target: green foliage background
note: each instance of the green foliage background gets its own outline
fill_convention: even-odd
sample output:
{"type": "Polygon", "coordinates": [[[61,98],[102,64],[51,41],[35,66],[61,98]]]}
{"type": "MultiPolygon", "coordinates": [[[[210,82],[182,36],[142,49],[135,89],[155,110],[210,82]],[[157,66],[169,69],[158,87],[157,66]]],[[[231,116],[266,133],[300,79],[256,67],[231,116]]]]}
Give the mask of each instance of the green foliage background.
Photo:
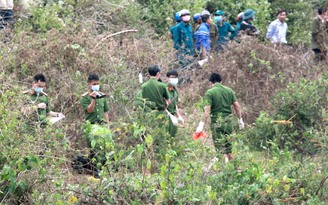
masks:
{"type": "Polygon", "coordinates": [[[196,1],[120,0],[80,1],[71,0],[60,3],[32,8],[26,13],[30,18],[18,18],[13,30],[1,30],[0,55],[0,141],[1,145],[0,160],[0,203],[9,204],[234,204],[327,204],[328,181],[327,144],[327,64],[312,64],[313,57],[306,46],[310,40],[309,27],[316,8],[325,2],[316,0],[309,2],[251,0],[247,1],[196,1]],[[179,105],[186,121],[185,127],[180,129],[176,139],[170,139],[165,129],[167,116],[144,112],[141,108],[132,112],[133,97],[140,87],[137,80],[138,73],[150,64],[159,64],[168,70],[174,58],[171,39],[164,34],[173,22],[167,18],[172,18],[175,12],[184,8],[190,9],[192,13],[201,12],[204,7],[224,10],[232,24],[237,13],[247,8],[252,8],[257,11],[256,24],[261,31],[262,38],[269,23],[275,18],[274,14],[277,8],[286,8],[289,12],[289,41],[293,47],[273,48],[256,39],[247,39],[231,46],[230,50],[223,55],[214,55],[207,68],[186,74],[192,79],[192,83],[179,87],[181,101],[179,105]],[[209,138],[194,141],[191,137],[202,113],[202,97],[209,86],[206,80],[212,71],[218,71],[224,76],[224,83],[235,90],[242,107],[247,128],[227,136],[233,144],[234,161],[227,163],[214,151],[208,127],[204,128],[209,138]],[[62,123],[42,129],[33,124],[20,110],[26,103],[22,91],[30,88],[32,76],[43,72],[47,78],[47,91],[50,96],[52,110],[65,112],[66,118],[62,123]],[[83,112],[78,104],[81,94],[87,91],[86,80],[88,74],[96,72],[101,76],[101,88],[107,93],[111,111],[111,123],[107,126],[84,125],[81,120],[83,112]],[[88,155],[84,131],[105,162],[103,166],[95,161],[101,168],[100,180],[75,172],[71,167],[71,161],[79,154],[88,155]],[[133,29],[140,31],[107,37],[114,33],[133,29]]]}

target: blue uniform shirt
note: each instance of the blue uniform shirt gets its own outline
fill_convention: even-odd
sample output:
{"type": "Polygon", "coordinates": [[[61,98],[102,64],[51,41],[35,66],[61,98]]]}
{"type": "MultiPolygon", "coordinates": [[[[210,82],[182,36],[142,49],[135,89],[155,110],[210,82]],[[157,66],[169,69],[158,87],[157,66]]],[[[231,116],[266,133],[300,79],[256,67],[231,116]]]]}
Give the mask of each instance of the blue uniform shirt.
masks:
{"type": "Polygon", "coordinates": [[[200,26],[199,28],[195,33],[196,48],[199,52],[203,46],[206,50],[206,51],[210,51],[210,34],[209,25],[203,22],[200,26]]]}
{"type": "Polygon", "coordinates": [[[237,33],[237,31],[229,24],[231,23],[225,22],[224,21],[221,27],[218,23],[217,25],[219,33],[219,35],[218,42],[220,43],[224,43],[228,41],[228,39],[231,40],[233,40],[235,37],[237,33]],[[229,37],[229,33],[231,33],[230,35],[229,37]]]}

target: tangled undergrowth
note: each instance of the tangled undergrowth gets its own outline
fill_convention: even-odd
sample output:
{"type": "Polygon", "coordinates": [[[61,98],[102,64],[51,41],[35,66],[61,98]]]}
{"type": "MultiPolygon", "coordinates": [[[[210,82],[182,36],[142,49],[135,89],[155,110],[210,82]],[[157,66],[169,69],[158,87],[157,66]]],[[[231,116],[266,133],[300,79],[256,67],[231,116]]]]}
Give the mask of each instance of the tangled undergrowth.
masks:
{"type": "MultiPolygon", "coordinates": [[[[66,25],[44,30],[37,29],[41,21],[23,20],[12,30],[1,31],[0,54],[0,82],[2,86],[0,90],[0,138],[2,149],[0,156],[0,203],[13,204],[227,204],[327,204],[327,148],[327,64],[314,64],[311,51],[303,47],[273,47],[256,39],[242,37],[239,43],[231,43],[224,53],[213,53],[209,63],[203,68],[186,69],[179,78],[188,80],[179,86],[180,108],[186,121],[175,140],[169,139],[165,130],[151,113],[145,114],[142,110],[132,111],[133,98],[140,87],[137,76],[149,65],[158,64],[164,68],[162,75],[171,68],[175,57],[170,36],[158,37],[153,30],[136,18],[132,18],[130,23],[121,20],[129,13],[118,7],[106,8],[103,1],[90,7],[90,1],[82,1],[66,8],[76,11],[73,18],[59,7],[50,7],[44,10],[58,14],[66,25]],[[196,141],[192,140],[192,134],[203,111],[202,98],[209,87],[208,78],[211,72],[219,72],[223,77],[223,83],[233,89],[242,107],[244,119],[248,124],[246,129],[228,137],[233,143],[233,154],[237,157],[233,162],[225,164],[222,159],[212,161],[215,156],[210,137],[196,141]],[[29,89],[33,75],[43,73],[47,78],[47,92],[50,97],[52,110],[63,112],[66,116],[64,121],[44,129],[36,128],[19,110],[25,103],[21,91],[29,89]],[[97,73],[101,78],[101,89],[107,94],[110,107],[110,123],[108,127],[83,127],[82,119],[83,113],[79,104],[80,95],[87,91],[86,79],[89,73],[97,73]],[[70,164],[77,154],[88,154],[83,136],[83,128],[89,133],[105,160],[99,179],[74,172],[70,164]],[[111,35],[124,30],[139,30],[120,34],[111,35]]],[[[134,11],[131,4],[128,11],[134,11]]]]}

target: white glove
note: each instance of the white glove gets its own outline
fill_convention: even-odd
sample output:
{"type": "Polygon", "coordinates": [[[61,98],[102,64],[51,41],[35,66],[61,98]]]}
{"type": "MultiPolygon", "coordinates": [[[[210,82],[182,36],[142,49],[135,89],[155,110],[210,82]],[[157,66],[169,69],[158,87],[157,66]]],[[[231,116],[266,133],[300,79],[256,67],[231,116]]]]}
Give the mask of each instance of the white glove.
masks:
{"type": "Polygon", "coordinates": [[[178,121],[182,123],[183,124],[184,124],[184,120],[181,115],[180,117],[179,115],[178,120],[178,121]]]}
{"type": "Polygon", "coordinates": [[[198,133],[202,132],[204,128],[204,124],[206,124],[204,122],[200,121],[198,126],[196,130],[196,133],[198,133]]]}
{"type": "Polygon", "coordinates": [[[198,65],[201,67],[204,67],[202,66],[208,62],[208,58],[205,58],[205,59],[198,61],[198,65]]]}
{"type": "Polygon", "coordinates": [[[39,103],[38,105],[37,103],[37,108],[40,109],[46,109],[46,107],[47,107],[45,103],[39,103]]]}
{"type": "Polygon", "coordinates": [[[61,118],[65,118],[65,117],[62,113],[58,113],[57,116],[61,118]]]}
{"type": "Polygon", "coordinates": [[[141,73],[139,73],[138,76],[139,83],[142,84],[143,82],[143,77],[141,73]]]}
{"type": "Polygon", "coordinates": [[[239,120],[238,118],[239,129],[243,129],[244,127],[245,126],[242,118],[240,118],[239,120]]]}

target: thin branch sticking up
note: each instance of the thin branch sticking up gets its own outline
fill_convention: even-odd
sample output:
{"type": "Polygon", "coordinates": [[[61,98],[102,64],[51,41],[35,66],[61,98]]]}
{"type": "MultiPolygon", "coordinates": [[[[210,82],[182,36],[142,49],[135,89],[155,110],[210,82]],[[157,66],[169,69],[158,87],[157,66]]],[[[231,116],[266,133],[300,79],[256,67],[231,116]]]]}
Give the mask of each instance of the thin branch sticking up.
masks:
{"type": "Polygon", "coordinates": [[[96,48],[104,41],[107,39],[112,37],[118,35],[130,32],[138,32],[138,30],[123,30],[125,31],[116,32],[118,33],[111,34],[100,40],[96,46],[94,47],[96,48]]]}

